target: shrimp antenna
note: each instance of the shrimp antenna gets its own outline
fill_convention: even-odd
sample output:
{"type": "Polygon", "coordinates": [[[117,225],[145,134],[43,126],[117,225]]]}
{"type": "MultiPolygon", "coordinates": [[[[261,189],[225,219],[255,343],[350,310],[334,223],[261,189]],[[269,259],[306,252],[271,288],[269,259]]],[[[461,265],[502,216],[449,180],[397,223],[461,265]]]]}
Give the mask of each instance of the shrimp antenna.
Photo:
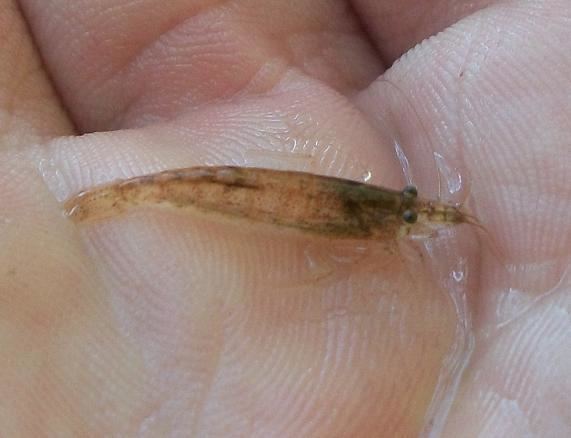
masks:
{"type": "Polygon", "coordinates": [[[474,215],[462,212],[464,223],[471,225],[475,227],[479,230],[483,232],[488,239],[490,248],[492,252],[501,262],[505,263],[507,260],[507,254],[503,251],[498,242],[495,236],[491,233],[489,229],[482,224],[474,215]]]}
{"type": "Polygon", "coordinates": [[[435,156],[436,151],[429,135],[428,130],[424,124],[420,115],[408,96],[394,83],[386,77],[381,77],[380,81],[388,84],[400,94],[405,100],[417,119],[424,134],[425,138],[427,138],[432,158],[435,164],[436,171],[437,175],[438,193],[438,199],[441,200],[442,196],[442,177],[439,165],[437,160],[435,156]]]}

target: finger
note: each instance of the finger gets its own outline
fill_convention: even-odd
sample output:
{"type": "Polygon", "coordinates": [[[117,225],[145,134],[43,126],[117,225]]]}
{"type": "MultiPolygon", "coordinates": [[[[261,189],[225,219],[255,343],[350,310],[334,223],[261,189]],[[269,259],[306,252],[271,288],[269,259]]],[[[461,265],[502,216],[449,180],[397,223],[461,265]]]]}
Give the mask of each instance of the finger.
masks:
{"type": "MultiPolygon", "coordinates": [[[[481,286],[475,295],[477,348],[449,420],[448,436],[466,433],[466,424],[473,420],[475,435],[499,431],[503,435],[519,436],[536,431],[565,435],[568,427],[555,412],[568,406],[558,398],[566,372],[560,371],[568,365],[564,358],[546,372],[544,357],[558,357],[552,349],[553,338],[558,352],[567,345],[556,340],[568,329],[560,310],[568,308],[568,271],[571,243],[567,224],[571,218],[569,180],[571,174],[568,141],[570,134],[571,105],[568,97],[570,70],[569,54],[560,43],[569,39],[569,5],[565,2],[545,2],[540,5],[523,2],[493,6],[472,15],[428,41],[393,66],[387,73],[413,101],[433,137],[434,148],[448,163],[447,169],[458,169],[463,177],[459,180],[469,184],[472,195],[470,206],[482,222],[489,227],[509,255],[508,261],[484,257],[485,263],[481,286]],[[558,400],[546,406],[544,399],[558,400]]],[[[370,112],[379,106],[372,99],[370,112]]]]}
{"type": "Polygon", "coordinates": [[[0,313],[1,327],[0,348],[9,360],[1,361],[0,386],[6,396],[0,403],[0,421],[3,433],[13,436],[84,434],[86,430],[101,430],[102,421],[93,414],[96,403],[91,395],[103,393],[112,394],[115,388],[121,387],[117,399],[134,397],[144,398],[135,382],[138,367],[136,359],[129,360],[130,373],[116,378],[117,359],[129,357],[129,348],[113,332],[109,310],[101,299],[103,290],[97,286],[96,276],[71,233],[72,229],[62,215],[58,204],[42,178],[42,167],[35,152],[41,151],[43,142],[57,136],[73,133],[73,128],[61,107],[48,79],[23,20],[14,2],[0,0],[0,313]],[[105,379],[90,371],[94,366],[105,375],[105,379]]]}
{"type": "MultiPolygon", "coordinates": [[[[203,131],[225,135],[209,146],[185,129],[159,131],[165,136],[155,138],[154,148],[169,147],[194,157],[182,162],[201,162],[266,165],[280,160],[262,160],[265,151],[310,156],[309,160],[294,168],[359,178],[398,187],[402,184],[392,157],[390,133],[371,130],[350,103],[339,97],[337,90],[347,93],[367,83],[378,74],[380,66],[350,12],[340,4],[332,8],[329,2],[259,4],[247,1],[231,8],[226,4],[170,2],[166,8],[159,2],[114,4],[100,3],[83,8],[81,2],[54,2],[48,9],[45,2],[28,1],[23,4],[45,58],[72,114],[93,119],[94,123],[86,130],[145,125],[180,116],[179,127],[190,123],[203,139],[203,131]],[[245,117],[240,114],[240,104],[248,99],[249,105],[245,117]],[[143,25],[152,13],[155,27],[143,25]],[[369,169],[368,162],[379,163],[379,169],[369,169]],[[64,27],[57,21],[73,17],[64,27]],[[248,125],[248,135],[243,135],[241,125],[248,125]],[[72,47],[59,41],[76,41],[72,47]],[[208,103],[204,113],[195,113],[208,103]],[[41,15],[47,9],[53,16],[41,15]],[[224,100],[233,95],[232,103],[224,100]]],[[[101,168],[100,162],[83,161],[84,165],[101,168]]],[[[110,173],[107,178],[123,176],[110,173]]],[[[82,188],[79,180],[75,190],[82,188]]]]}
{"type": "Polygon", "coordinates": [[[361,32],[358,22],[344,2],[317,1],[269,2],[262,0],[232,3],[209,1],[163,2],[158,0],[93,2],[89,1],[26,0],[22,2],[32,28],[57,87],[76,122],[85,131],[105,130],[143,125],[154,121],[172,118],[184,111],[211,102],[229,99],[239,94],[254,95],[269,93],[275,86],[296,82],[305,77],[316,79],[343,93],[348,93],[369,83],[381,70],[375,51],[361,32]],[[287,75],[296,70],[302,75],[287,75]]]}
{"type": "MultiPolygon", "coordinates": [[[[543,288],[541,300],[523,296],[530,290],[511,290],[511,303],[506,303],[509,298],[503,293],[500,299],[506,304],[494,307],[494,312],[504,317],[500,324],[488,325],[483,331],[487,334],[480,337],[473,355],[473,360],[459,389],[458,397],[447,422],[443,436],[453,437],[465,434],[467,423],[474,436],[484,436],[498,433],[502,436],[525,436],[537,430],[541,435],[566,436],[571,430],[571,422],[564,413],[571,409],[569,398],[561,394],[568,394],[570,389],[569,374],[571,367],[571,343],[568,335],[570,330],[569,315],[571,308],[571,280],[568,256],[559,281],[546,292],[543,288]],[[522,303],[519,307],[516,300],[522,303]]],[[[537,285],[538,275],[521,273],[537,285]]]]}
{"type": "MultiPolygon", "coordinates": [[[[412,53],[388,71],[386,77],[400,88],[401,102],[391,107],[397,131],[405,137],[404,146],[410,156],[418,156],[419,145],[425,147],[427,132],[431,149],[446,160],[443,164],[431,157],[417,168],[423,174],[438,167],[451,200],[455,201],[478,200],[483,215],[479,219],[496,230],[499,239],[523,245],[522,236],[531,234],[504,223],[501,218],[512,201],[499,193],[501,185],[515,187],[521,196],[538,198],[541,192],[563,191],[565,199],[568,192],[555,181],[565,181],[567,160],[557,160],[562,151],[569,151],[558,142],[545,141],[544,137],[550,130],[536,129],[537,126],[551,126],[559,137],[567,135],[568,102],[560,100],[559,91],[548,84],[566,83],[560,79],[567,75],[566,54],[553,51],[557,41],[566,37],[564,28],[553,24],[551,32],[542,32],[533,27],[519,28],[515,33],[510,30],[519,14],[533,13],[524,8],[496,6],[464,19],[461,29],[451,29],[424,43],[421,49],[412,53]],[[521,156],[522,151],[546,150],[546,146],[555,152],[542,154],[542,163],[552,170],[553,179],[543,181],[541,185],[531,184],[526,175],[534,174],[538,160],[506,161],[511,157],[521,156]],[[551,51],[554,70],[546,71],[542,61],[546,51],[551,51]],[[422,129],[411,130],[409,121],[420,116],[422,129]],[[535,38],[533,47],[523,43],[530,37],[535,38]],[[491,180],[495,181],[492,191],[488,185],[491,180]],[[471,175],[469,182],[465,175],[471,175]]],[[[382,80],[358,96],[368,114],[378,112],[380,99],[391,89],[382,80]]],[[[547,229],[556,231],[555,218],[567,214],[558,201],[554,200],[554,215],[543,216],[547,229]]],[[[544,6],[541,13],[549,17],[556,6],[544,6]]],[[[528,214],[518,211],[507,216],[523,219],[528,214]]],[[[538,245],[531,243],[522,253],[526,253],[538,245]]],[[[555,253],[562,252],[557,243],[555,253]]],[[[479,205],[473,205],[476,214],[479,205]]]]}
{"type": "Polygon", "coordinates": [[[72,128],[55,94],[44,69],[41,60],[27,31],[26,25],[15,2],[10,0],[1,0],[0,6],[0,151],[19,150],[26,144],[60,135],[71,133],[72,128]]]}
{"type": "Polygon", "coordinates": [[[425,39],[440,32],[465,17],[498,1],[492,0],[481,0],[468,2],[455,0],[433,0],[420,2],[413,0],[385,0],[381,1],[371,0],[352,0],[352,4],[356,13],[364,25],[385,64],[389,66],[407,51],[425,39]]]}

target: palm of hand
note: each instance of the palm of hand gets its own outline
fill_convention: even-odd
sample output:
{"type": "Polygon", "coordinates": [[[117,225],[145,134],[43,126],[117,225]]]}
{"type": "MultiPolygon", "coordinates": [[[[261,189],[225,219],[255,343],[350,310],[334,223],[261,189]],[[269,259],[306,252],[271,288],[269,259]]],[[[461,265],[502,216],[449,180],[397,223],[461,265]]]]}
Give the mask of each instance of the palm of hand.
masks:
{"type": "Polygon", "coordinates": [[[16,435],[48,433],[235,436],[413,436],[435,424],[445,436],[522,435],[564,436],[570,432],[570,334],[571,154],[571,93],[569,53],[556,44],[569,38],[569,4],[491,6],[481,11],[451,9],[450,17],[397,6],[398,2],[320,2],[172,3],[165,7],[156,2],[114,4],[113,9],[31,0],[20,2],[37,45],[68,114],[61,110],[18,12],[3,0],[0,17],[4,43],[0,51],[3,123],[0,166],[0,289],[3,298],[1,387],[4,391],[1,428],[16,435]],[[428,146],[435,149],[451,201],[466,197],[505,255],[504,267],[490,251],[440,260],[443,272],[460,260],[469,266],[470,277],[459,297],[467,297],[460,320],[449,296],[421,270],[416,275],[402,262],[378,267],[353,248],[332,248],[306,237],[277,236],[165,212],[140,212],[79,230],[61,215],[59,201],[82,188],[117,178],[171,168],[207,164],[239,164],[307,170],[358,179],[369,172],[374,183],[399,187],[402,173],[391,144],[396,139],[403,146],[420,189],[435,194],[436,173],[428,146]],[[476,341],[449,410],[429,404],[455,342],[467,353],[469,338],[476,341]],[[384,74],[407,98],[391,99],[393,87],[378,78],[384,71],[382,59],[392,61],[415,42],[459,20],[464,19],[410,53],[384,74]],[[468,321],[470,334],[457,328],[468,321]],[[66,137],[79,131],[94,135],[66,137]]]}

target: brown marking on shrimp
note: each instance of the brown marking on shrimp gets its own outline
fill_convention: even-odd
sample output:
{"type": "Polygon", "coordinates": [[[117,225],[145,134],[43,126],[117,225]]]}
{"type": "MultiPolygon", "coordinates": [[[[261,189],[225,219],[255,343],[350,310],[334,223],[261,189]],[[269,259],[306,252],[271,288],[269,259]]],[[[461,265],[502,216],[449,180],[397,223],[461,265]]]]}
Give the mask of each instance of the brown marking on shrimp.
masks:
{"type": "Polygon", "coordinates": [[[463,212],[459,206],[419,198],[415,187],[409,185],[400,191],[333,177],[317,175],[303,172],[226,166],[214,167],[199,167],[171,170],[114,182],[84,191],[66,201],[64,207],[67,215],[76,222],[95,221],[125,213],[129,209],[140,206],[160,206],[179,209],[193,209],[201,212],[218,214],[228,218],[245,219],[250,221],[297,229],[309,233],[323,235],[334,238],[392,240],[400,236],[409,234],[414,224],[426,225],[432,228],[442,226],[466,223],[474,223],[474,219],[463,212]]]}

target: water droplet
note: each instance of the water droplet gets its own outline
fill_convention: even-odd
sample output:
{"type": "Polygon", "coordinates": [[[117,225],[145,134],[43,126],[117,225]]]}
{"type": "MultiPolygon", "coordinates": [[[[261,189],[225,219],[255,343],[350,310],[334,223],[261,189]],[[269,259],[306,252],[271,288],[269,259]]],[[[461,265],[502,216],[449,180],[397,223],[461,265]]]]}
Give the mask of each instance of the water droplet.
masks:
{"type": "Polygon", "coordinates": [[[413,178],[409,162],[402,147],[399,142],[395,140],[394,143],[394,149],[397,157],[402,167],[405,178],[407,184],[412,185],[413,183],[413,178]]]}
{"type": "Polygon", "coordinates": [[[372,172],[371,170],[367,170],[361,175],[360,179],[362,182],[367,183],[372,179],[372,172]]]}
{"type": "Polygon", "coordinates": [[[442,155],[436,152],[435,151],[434,155],[439,171],[443,179],[445,186],[444,188],[448,191],[448,194],[453,195],[459,192],[463,188],[462,179],[461,175],[456,168],[452,167],[442,155]]]}

